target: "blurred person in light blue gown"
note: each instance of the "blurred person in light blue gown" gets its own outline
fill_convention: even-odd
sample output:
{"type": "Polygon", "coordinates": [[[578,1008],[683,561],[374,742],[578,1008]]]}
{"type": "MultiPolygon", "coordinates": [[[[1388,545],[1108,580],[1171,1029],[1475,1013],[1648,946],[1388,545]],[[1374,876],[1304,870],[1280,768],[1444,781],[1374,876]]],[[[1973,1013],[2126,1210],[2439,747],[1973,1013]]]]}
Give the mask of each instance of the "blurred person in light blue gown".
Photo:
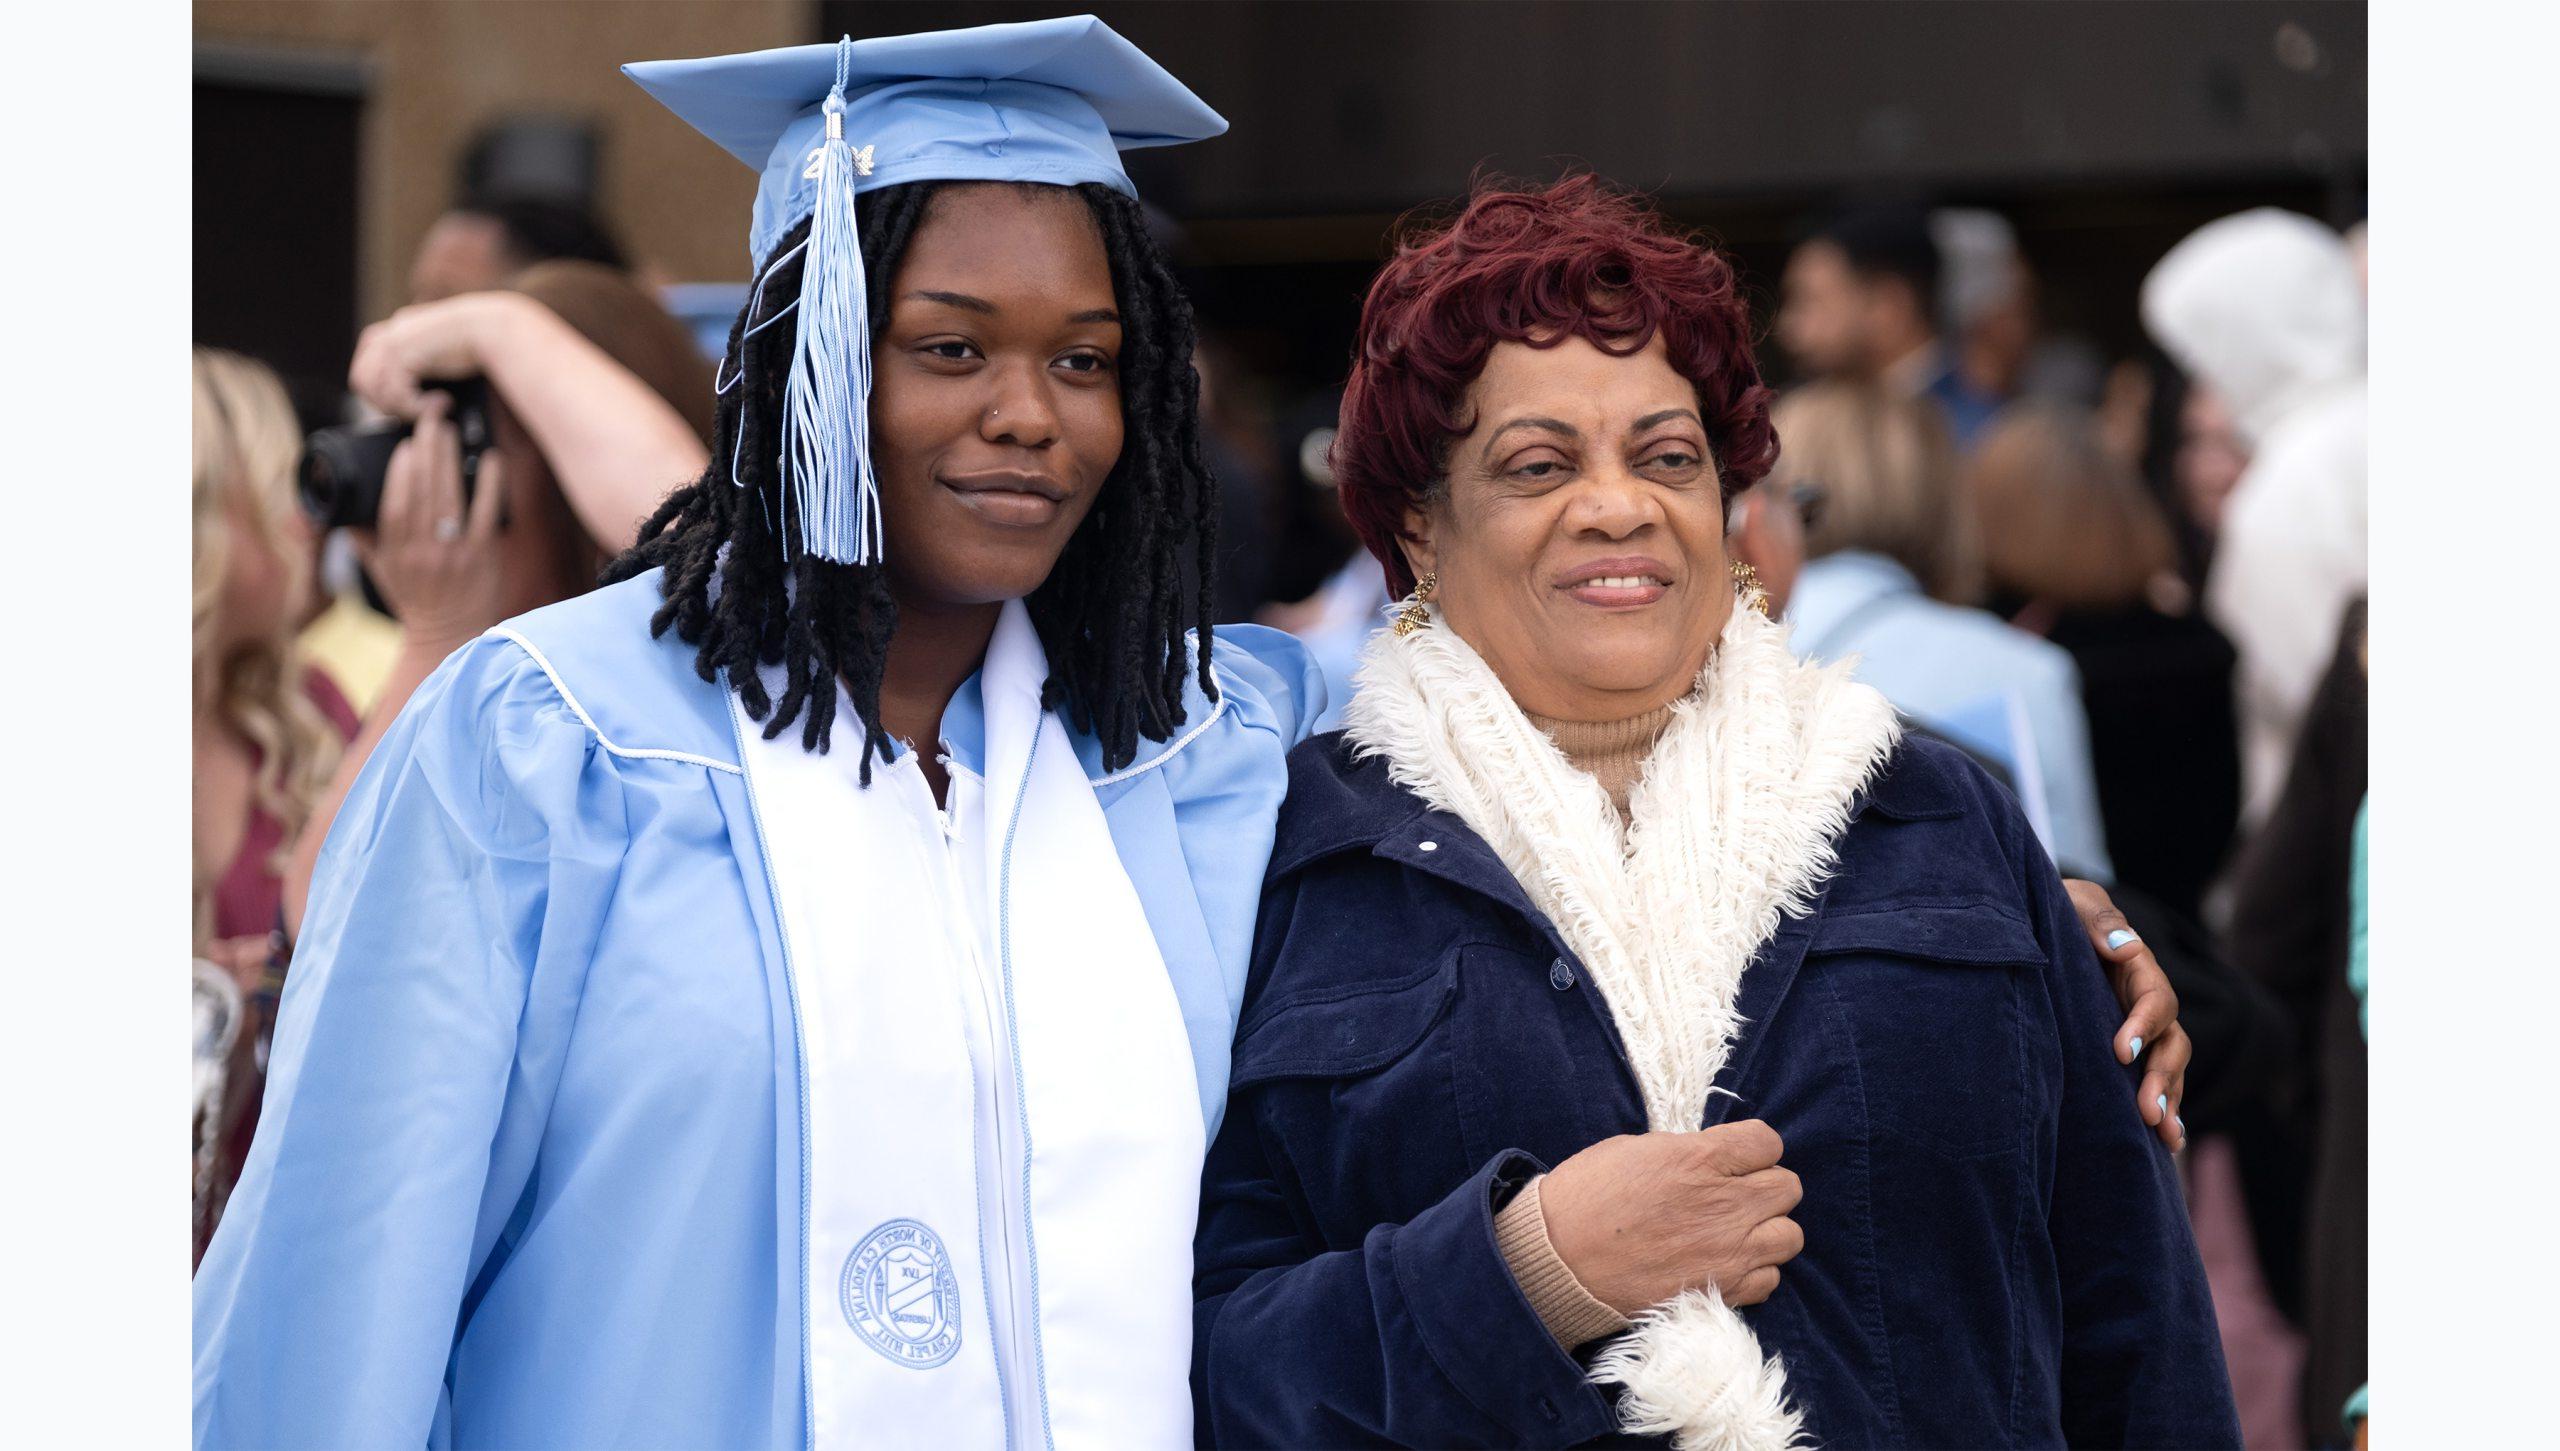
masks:
{"type": "Polygon", "coordinates": [[[2112,879],[2076,668],[2067,652],[1969,604],[1978,589],[1979,567],[1950,442],[1933,406],[1868,385],[1826,381],[1783,396],[1773,412],[1782,452],[1763,488],[1818,484],[1826,505],[1807,537],[1808,559],[1787,606],[1796,652],[1813,660],[1858,657],[1857,674],[1923,725],[2003,764],[2039,837],[2066,875],[2112,879]]]}

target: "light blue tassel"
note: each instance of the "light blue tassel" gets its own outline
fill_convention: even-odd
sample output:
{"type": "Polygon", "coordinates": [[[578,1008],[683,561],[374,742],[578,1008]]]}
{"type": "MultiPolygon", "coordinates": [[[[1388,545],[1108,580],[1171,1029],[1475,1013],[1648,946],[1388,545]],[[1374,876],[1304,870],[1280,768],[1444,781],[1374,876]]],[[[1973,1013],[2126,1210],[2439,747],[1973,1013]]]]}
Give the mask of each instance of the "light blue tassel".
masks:
{"type": "Polygon", "coordinates": [[[874,564],[882,553],[880,505],[867,439],[871,368],[867,289],[855,218],[856,179],[870,171],[870,147],[856,151],[841,134],[850,45],[848,39],[839,52],[836,84],[824,103],[827,137],[811,154],[805,175],[817,182],[802,276],[795,348],[784,401],[780,466],[799,517],[800,547],[814,557],[842,564],[874,564]]]}

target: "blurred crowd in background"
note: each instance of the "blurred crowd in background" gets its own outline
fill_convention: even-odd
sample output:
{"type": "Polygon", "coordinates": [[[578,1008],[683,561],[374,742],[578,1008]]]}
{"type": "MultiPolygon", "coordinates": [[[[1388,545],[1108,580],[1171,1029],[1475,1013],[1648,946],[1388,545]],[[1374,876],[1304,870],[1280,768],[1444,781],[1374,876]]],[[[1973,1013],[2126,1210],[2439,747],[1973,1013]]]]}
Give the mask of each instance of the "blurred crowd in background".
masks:
{"type": "MultiPolygon", "coordinates": [[[[1670,197],[1665,207],[1733,241],[1763,315],[1782,459],[1735,507],[1731,529],[1809,656],[1860,658],[1860,676],[2012,784],[2064,872],[2103,882],[2174,976],[2197,1051],[2185,1105],[2191,1197],[2252,1447],[2344,1444],[2342,1409],[2365,1380],[2365,1080],[2362,933],[2365,665],[2364,258],[2360,9],[2247,8],[2253,67],[2353,90],[2354,137],[2305,130],[2256,173],[2225,169],[2196,184],[1967,185],[1946,165],[1864,166],[1787,188],[1670,197]]],[[[194,444],[199,1248],[255,1127],[258,1075],[312,858],[373,740],[441,657],[499,620],[588,588],[639,523],[584,516],[579,475],[654,467],[671,489],[702,466],[718,352],[744,287],[634,243],[663,229],[639,213],[697,206],[684,191],[600,185],[596,148],[622,134],[546,115],[493,121],[461,141],[445,173],[388,178],[416,223],[400,233],[306,226],[247,251],[199,248],[194,444]],[[443,360],[432,376],[486,380],[430,405],[403,455],[346,379],[367,350],[443,360]],[[631,426],[603,430],[545,393],[578,348],[601,354],[630,385],[631,426]],[[357,496],[304,487],[307,437],[333,427],[357,496]],[[298,278],[350,310],[314,337],[261,329],[293,309],[298,278]],[[475,503],[458,523],[417,499],[458,484],[475,503]]],[[[1220,615],[1295,631],[1324,662],[1338,710],[1360,648],[1392,602],[1332,503],[1327,453],[1350,323],[1395,211],[1451,195],[1442,170],[1386,208],[1317,216],[1157,215],[1202,312],[1201,372],[1222,499],[1220,615]]],[[[295,104],[346,97],[347,73],[246,59],[277,6],[199,6],[199,195],[210,164],[253,221],[268,194],[207,128],[206,104],[248,115],[263,84],[295,104]]],[[[1023,17],[1000,5],[755,6],[774,43],[1023,17]]],[[[2195,7],[2145,7],[2156,47],[2206,49],[2195,7]]],[[[1544,172],[1581,161],[1639,189],[1662,178],[1610,170],[1602,146],[1556,146],[1544,172]]],[[[1158,53],[1159,7],[1102,7],[1158,53]]],[[[513,99],[528,114],[556,99],[521,65],[513,99]]],[[[641,35],[620,58],[684,52],[688,41],[641,35]]],[[[2204,67],[2206,98],[2258,72],[2204,67]]],[[[473,7],[415,6],[459,30],[473,7]]],[[[1431,6],[1445,25],[1489,7],[1431,6]]],[[[1442,158],[1462,173],[1494,148],[1442,158]]]]}

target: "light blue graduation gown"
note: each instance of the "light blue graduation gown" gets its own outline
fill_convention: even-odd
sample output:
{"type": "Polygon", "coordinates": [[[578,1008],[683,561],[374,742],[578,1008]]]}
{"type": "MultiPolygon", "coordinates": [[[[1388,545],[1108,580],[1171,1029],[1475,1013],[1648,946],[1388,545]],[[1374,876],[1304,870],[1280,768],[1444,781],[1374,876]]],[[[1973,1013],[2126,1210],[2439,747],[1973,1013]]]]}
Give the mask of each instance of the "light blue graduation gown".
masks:
{"type": "Polygon", "coordinates": [[[2030,799],[2027,780],[2014,781],[2043,845],[2067,874],[2112,881],[2079,676],[2068,650],[1982,611],[1929,599],[1910,570],[1879,554],[1849,549],[1811,560],[1796,581],[1787,612],[1798,655],[1823,661],[1857,656],[1855,675],[1923,724],[1970,748],[1994,757],[2041,789],[2030,799]],[[2005,720],[2009,701],[2015,700],[2033,756],[2021,761],[2016,734],[1983,729],[1985,720],[2005,720]]]}
{"type": "MultiPolygon", "coordinates": [[[[804,1445],[801,1096],[787,967],[724,686],[699,679],[687,644],[648,636],[656,573],[523,617],[458,653],[424,684],[375,752],[332,827],[283,1003],[258,1137],[195,1283],[194,1427],[198,1447],[796,1447],[804,1445]]],[[[1190,1038],[1208,1135],[1217,1133],[1256,906],[1291,748],[1325,706],[1321,675],[1288,636],[1243,625],[1217,633],[1218,704],[1190,686],[1184,726],[1119,772],[1102,772],[1098,742],[1074,735],[1112,836],[1162,951],[1190,1038]]],[[[943,721],[955,761],[979,770],[982,725],[973,679],[943,721]]]]}

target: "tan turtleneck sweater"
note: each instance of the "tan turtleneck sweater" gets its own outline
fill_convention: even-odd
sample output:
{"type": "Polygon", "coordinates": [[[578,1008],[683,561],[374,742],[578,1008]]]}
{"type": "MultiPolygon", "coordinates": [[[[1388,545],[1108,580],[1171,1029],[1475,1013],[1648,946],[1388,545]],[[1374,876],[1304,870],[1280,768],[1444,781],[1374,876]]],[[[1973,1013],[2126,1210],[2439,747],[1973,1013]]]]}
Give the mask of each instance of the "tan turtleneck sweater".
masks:
{"type": "MultiPolygon", "coordinates": [[[[1630,1320],[1590,1293],[1558,1255],[1550,1239],[1542,1207],[1542,1176],[1531,1180],[1495,1217],[1497,1245],[1523,1292],[1549,1332],[1568,1350],[1627,1328],[1630,1320]]],[[[1671,705],[1617,722],[1574,722],[1529,715],[1531,723],[1552,738],[1571,764],[1598,779],[1623,821],[1633,787],[1649,754],[1671,719],[1671,705]]]]}
{"type": "Polygon", "coordinates": [[[1649,754],[1671,719],[1672,706],[1667,704],[1651,712],[1622,720],[1601,722],[1564,721],[1528,713],[1529,722],[1551,738],[1572,765],[1599,780],[1623,820],[1632,789],[1649,754]]]}

